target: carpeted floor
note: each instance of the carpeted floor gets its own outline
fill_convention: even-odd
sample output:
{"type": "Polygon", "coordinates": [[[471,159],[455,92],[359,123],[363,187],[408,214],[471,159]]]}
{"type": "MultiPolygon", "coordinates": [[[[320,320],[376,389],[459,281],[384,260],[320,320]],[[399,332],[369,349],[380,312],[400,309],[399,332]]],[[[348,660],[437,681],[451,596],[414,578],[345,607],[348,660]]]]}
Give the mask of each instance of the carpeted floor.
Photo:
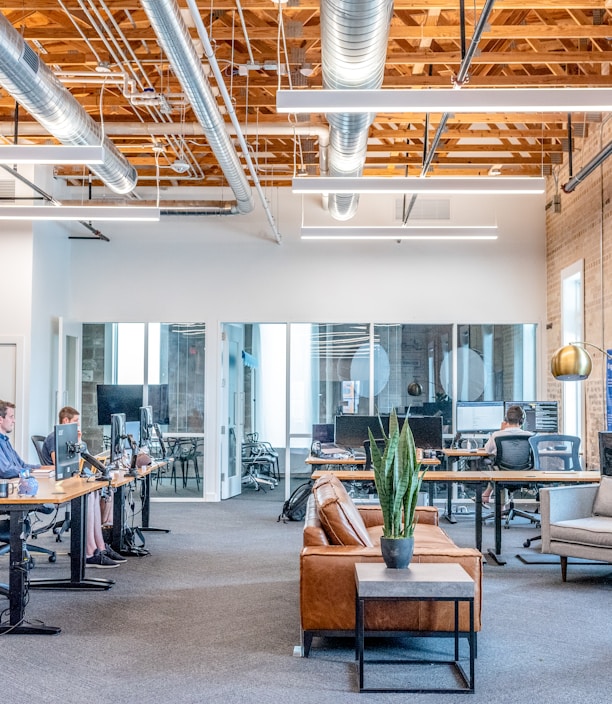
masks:
{"type": "MultiPolygon", "coordinates": [[[[542,704],[607,704],[612,686],[611,651],[612,565],[578,565],[569,568],[569,582],[562,584],[558,564],[525,564],[515,557],[518,552],[537,557],[537,550],[521,548],[524,539],[538,532],[524,523],[504,532],[504,552],[509,561],[505,567],[485,566],[483,604],[483,631],[479,634],[475,694],[358,694],[351,640],[316,640],[310,659],[293,657],[293,648],[299,643],[298,558],[301,541],[301,524],[276,522],[283,500],[282,486],[270,493],[246,490],[241,497],[221,503],[152,503],[152,524],[171,528],[171,534],[147,533],[148,557],[131,557],[126,565],[110,570],[87,570],[88,576],[116,578],[116,584],[109,592],[31,592],[26,619],[62,627],[60,636],[0,636],[2,667],[2,700],[14,704],[91,704],[167,702],[178,703],[289,703],[309,704],[363,702],[453,702],[470,700],[474,703],[532,701],[542,704]]],[[[473,518],[465,516],[455,525],[441,524],[459,545],[473,546],[473,518]]],[[[60,555],[55,566],[38,557],[36,575],[67,574],[68,557],[60,555]]],[[[0,581],[7,581],[8,557],[0,557],[0,581]]],[[[422,648],[447,648],[447,642],[426,640],[422,648]]],[[[484,528],[484,548],[493,544],[493,528],[484,528]]],[[[57,545],[45,536],[42,544],[57,545]]],[[[67,541],[57,547],[66,551],[67,541]]]]}

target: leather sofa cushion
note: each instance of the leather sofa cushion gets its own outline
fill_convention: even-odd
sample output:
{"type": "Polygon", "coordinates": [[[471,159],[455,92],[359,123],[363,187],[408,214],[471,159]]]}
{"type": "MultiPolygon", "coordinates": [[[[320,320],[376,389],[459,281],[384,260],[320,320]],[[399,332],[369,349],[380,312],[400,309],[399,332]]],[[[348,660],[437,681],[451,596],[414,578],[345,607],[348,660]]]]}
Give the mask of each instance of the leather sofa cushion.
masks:
{"type": "Polygon", "coordinates": [[[331,545],[373,547],[374,543],[357,508],[341,483],[334,475],[326,475],[316,481],[312,489],[315,505],[321,525],[331,545]]]}
{"type": "Polygon", "coordinates": [[[596,493],[592,512],[594,516],[601,516],[612,517],[612,476],[601,476],[600,483],[596,493]]]}

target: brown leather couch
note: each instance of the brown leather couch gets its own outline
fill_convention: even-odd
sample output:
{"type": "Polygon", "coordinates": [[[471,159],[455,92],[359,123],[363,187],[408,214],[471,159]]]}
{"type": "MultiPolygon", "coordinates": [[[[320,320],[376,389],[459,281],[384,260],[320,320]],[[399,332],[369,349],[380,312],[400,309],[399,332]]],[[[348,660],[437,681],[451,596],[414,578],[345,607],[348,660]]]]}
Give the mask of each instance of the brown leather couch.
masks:
{"type": "MultiPolygon", "coordinates": [[[[308,656],[314,636],[353,636],[355,627],[355,580],[354,565],[358,562],[381,562],[380,538],[382,534],[382,513],[379,506],[367,505],[355,506],[339,479],[330,474],[316,481],[307,507],[300,561],[300,606],[303,656],[308,656]]],[[[452,602],[373,603],[367,606],[365,628],[373,634],[389,631],[427,635],[451,635],[454,629],[454,606],[452,602]]],[[[457,547],[438,525],[438,511],[433,507],[417,507],[418,521],[415,530],[415,546],[412,562],[459,563],[475,581],[475,631],[481,628],[482,555],[477,549],[457,547]]],[[[468,604],[460,604],[460,631],[468,632],[468,604]]]]}

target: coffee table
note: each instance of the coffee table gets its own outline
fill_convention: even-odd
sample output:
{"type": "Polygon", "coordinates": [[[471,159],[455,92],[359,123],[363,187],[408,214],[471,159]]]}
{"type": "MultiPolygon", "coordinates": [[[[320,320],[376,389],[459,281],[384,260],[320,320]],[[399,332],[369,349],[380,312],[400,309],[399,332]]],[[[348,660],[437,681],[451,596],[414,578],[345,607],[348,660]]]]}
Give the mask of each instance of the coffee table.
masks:
{"type": "Polygon", "coordinates": [[[358,664],[360,692],[458,692],[475,692],[475,684],[474,581],[460,565],[453,563],[413,563],[406,569],[389,569],[382,563],[356,563],[355,568],[356,588],[356,657],[358,664]],[[365,616],[366,604],[375,601],[454,601],[455,618],[454,623],[454,658],[449,660],[381,659],[364,659],[365,616]],[[461,687],[369,688],[364,686],[364,666],[366,664],[448,664],[456,671],[465,686],[461,687]],[[459,605],[462,601],[469,604],[469,630],[467,634],[469,649],[469,676],[460,663],[459,642],[459,605]]]}

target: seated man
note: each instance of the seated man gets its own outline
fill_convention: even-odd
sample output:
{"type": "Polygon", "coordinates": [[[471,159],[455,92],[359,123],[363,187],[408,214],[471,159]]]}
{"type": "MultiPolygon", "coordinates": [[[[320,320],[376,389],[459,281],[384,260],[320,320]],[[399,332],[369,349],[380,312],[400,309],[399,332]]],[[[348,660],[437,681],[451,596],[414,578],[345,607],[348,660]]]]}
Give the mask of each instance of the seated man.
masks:
{"type": "MultiPolygon", "coordinates": [[[[525,421],[525,413],[522,407],[517,405],[513,405],[508,408],[504,419],[501,425],[501,429],[492,433],[484,446],[485,451],[494,459],[497,450],[496,445],[495,438],[501,435],[507,434],[512,435],[526,435],[530,436],[534,433],[521,429],[525,421]]],[[[482,494],[483,505],[490,503],[490,497],[494,487],[490,483],[482,494]]]]}
{"type": "MultiPolygon", "coordinates": [[[[112,549],[109,545],[105,543],[102,531],[101,500],[105,505],[112,504],[112,493],[107,497],[102,498],[100,490],[88,494],[86,536],[86,567],[107,568],[118,567],[120,563],[127,562],[126,558],[112,549]]],[[[54,465],[55,455],[55,435],[53,431],[46,438],[42,448],[43,459],[54,465]]],[[[80,414],[76,409],[66,406],[59,411],[59,424],[78,423],[80,419],[80,414]]],[[[79,429],[79,441],[81,435],[79,429]]],[[[110,513],[112,517],[112,507],[110,513]]]]}
{"type": "Polygon", "coordinates": [[[28,464],[23,461],[11,444],[8,435],[14,430],[15,424],[15,404],[7,401],[0,400],[0,478],[7,479],[20,477],[22,470],[38,469],[41,465],[37,464],[28,464]]]}

